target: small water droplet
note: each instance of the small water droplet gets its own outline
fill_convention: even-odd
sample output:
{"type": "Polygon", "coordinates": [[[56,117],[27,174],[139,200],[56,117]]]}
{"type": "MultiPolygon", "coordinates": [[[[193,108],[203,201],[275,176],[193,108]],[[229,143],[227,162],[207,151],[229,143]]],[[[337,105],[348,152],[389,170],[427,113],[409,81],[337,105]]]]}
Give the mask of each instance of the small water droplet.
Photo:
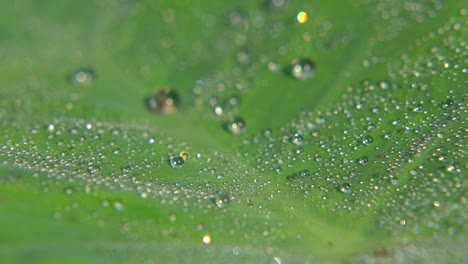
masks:
{"type": "Polygon", "coordinates": [[[384,134],[384,139],[391,139],[392,137],[392,133],[390,132],[388,132],[384,134]]]}
{"type": "Polygon", "coordinates": [[[301,24],[303,24],[307,22],[308,18],[308,14],[304,11],[299,11],[301,12],[298,12],[296,16],[296,20],[301,24]]]}
{"type": "Polygon", "coordinates": [[[297,133],[296,133],[292,136],[291,141],[292,143],[296,145],[302,145],[304,142],[303,136],[301,134],[297,133]]]}
{"type": "Polygon", "coordinates": [[[452,99],[448,99],[444,101],[441,105],[442,108],[446,109],[450,109],[454,107],[455,103],[452,99]]]}
{"type": "Polygon", "coordinates": [[[171,222],[175,222],[177,220],[177,216],[175,214],[171,214],[173,215],[170,215],[169,219],[171,222]]]}
{"type": "Polygon", "coordinates": [[[241,102],[241,97],[239,96],[233,96],[229,97],[225,102],[224,105],[231,106],[236,106],[240,104],[241,102]]]}
{"type": "Polygon", "coordinates": [[[123,211],[125,210],[125,206],[124,206],[123,202],[117,200],[113,202],[113,206],[115,210],[119,211],[123,211]]]}
{"type": "Polygon", "coordinates": [[[307,177],[310,176],[310,171],[306,169],[307,170],[303,170],[301,173],[302,178],[303,177],[307,177]]]}
{"type": "Polygon", "coordinates": [[[186,161],[190,158],[190,154],[186,151],[181,151],[179,154],[179,156],[183,158],[184,160],[185,161],[186,161]]]}
{"type": "Polygon", "coordinates": [[[360,157],[358,161],[359,163],[359,164],[363,165],[367,165],[368,163],[368,158],[367,156],[364,156],[360,157]]]}
{"type": "Polygon", "coordinates": [[[392,125],[397,126],[399,126],[401,124],[401,120],[402,119],[398,118],[392,121],[392,125]]]}
{"type": "Polygon", "coordinates": [[[347,194],[351,193],[351,185],[348,183],[342,183],[339,187],[339,189],[342,193],[347,194]]]}
{"type": "Polygon", "coordinates": [[[73,187],[69,187],[64,189],[64,193],[67,195],[72,195],[74,192],[74,188],[73,187]]]}
{"type": "Polygon", "coordinates": [[[231,201],[231,199],[229,195],[225,193],[223,193],[216,197],[211,198],[211,201],[218,207],[223,208],[221,207],[226,207],[231,201]]]}
{"type": "Polygon", "coordinates": [[[413,112],[419,113],[423,111],[423,105],[421,104],[417,104],[413,106],[413,112]]]}
{"type": "Polygon", "coordinates": [[[246,124],[244,120],[241,118],[238,117],[230,121],[224,123],[224,127],[227,131],[231,133],[231,134],[238,135],[246,131],[246,124]]]}
{"type": "Polygon", "coordinates": [[[155,113],[159,113],[168,114],[175,113],[179,104],[179,95],[175,91],[168,89],[164,89],[160,91],[155,95],[146,98],[146,104],[149,110],[155,113]]]}
{"type": "Polygon", "coordinates": [[[196,84],[192,87],[192,93],[195,95],[201,95],[203,93],[204,87],[204,81],[202,80],[198,80],[194,83],[196,84]]]}
{"type": "Polygon", "coordinates": [[[46,127],[47,131],[52,134],[55,130],[55,126],[52,124],[48,124],[46,127]]]}
{"type": "Polygon", "coordinates": [[[365,145],[369,145],[373,143],[373,137],[371,135],[367,135],[362,138],[362,143],[365,145]]]}
{"type": "Polygon", "coordinates": [[[174,156],[169,159],[169,163],[172,168],[182,168],[184,164],[184,158],[180,156],[174,156]]]}
{"type": "Polygon", "coordinates": [[[209,234],[205,234],[202,239],[203,243],[207,245],[211,243],[211,236],[209,234]]]}
{"type": "Polygon", "coordinates": [[[214,114],[219,115],[217,116],[223,115],[224,111],[223,107],[219,105],[215,105],[213,109],[214,114]]]}
{"type": "Polygon", "coordinates": [[[289,71],[291,75],[295,78],[299,80],[306,80],[312,78],[315,74],[315,63],[311,60],[307,58],[300,58],[298,59],[294,59],[290,64],[289,71]]]}
{"type": "Polygon", "coordinates": [[[72,83],[73,84],[79,86],[86,86],[91,85],[95,78],[95,73],[93,69],[89,68],[83,68],[78,70],[71,74],[69,79],[72,83]]]}

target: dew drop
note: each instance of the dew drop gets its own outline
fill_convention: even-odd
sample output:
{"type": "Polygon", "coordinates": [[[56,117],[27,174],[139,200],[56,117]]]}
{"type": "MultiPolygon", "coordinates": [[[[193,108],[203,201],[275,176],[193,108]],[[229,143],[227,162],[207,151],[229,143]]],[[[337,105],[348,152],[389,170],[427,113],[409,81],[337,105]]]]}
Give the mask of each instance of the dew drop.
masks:
{"type": "Polygon", "coordinates": [[[398,118],[392,121],[392,125],[397,126],[399,126],[401,124],[401,120],[402,119],[398,118]]]}
{"type": "Polygon", "coordinates": [[[292,143],[296,145],[302,145],[304,142],[303,136],[301,134],[297,133],[296,133],[292,136],[291,141],[292,143]]]}
{"type": "Polygon", "coordinates": [[[364,156],[360,157],[358,161],[359,163],[359,164],[363,165],[367,165],[368,163],[368,158],[367,156],[364,156]]]}
{"type": "Polygon", "coordinates": [[[211,243],[211,236],[209,234],[205,234],[202,239],[203,243],[207,245],[211,243]]]}
{"type": "Polygon", "coordinates": [[[384,139],[388,139],[387,140],[392,138],[392,133],[390,132],[388,132],[384,134],[384,139]]]}
{"type": "Polygon", "coordinates": [[[179,154],[179,156],[183,158],[184,161],[188,160],[190,158],[190,154],[186,151],[181,151],[179,154]]]}
{"type": "Polygon", "coordinates": [[[239,96],[233,96],[229,97],[225,102],[225,105],[234,106],[236,106],[240,104],[241,102],[241,97],[239,96]]]}
{"type": "Polygon", "coordinates": [[[289,71],[290,69],[290,73],[295,79],[302,80],[306,80],[312,78],[315,74],[315,63],[311,60],[307,58],[298,58],[300,59],[295,59],[291,61],[289,71]]]}
{"type": "Polygon", "coordinates": [[[86,86],[91,85],[95,78],[95,73],[93,69],[89,68],[84,68],[77,70],[71,74],[69,80],[70,78],[71,83],[78,86],[86,86]]]}
{"type": "Polygon", "coordinates": [[[171,114],[176,112],[179,104],[179,94],[174,91],[170,89],[163,89],[153,96],[147,97],[146,100],[146,104],[149,110],[155,113],[171,114]]]}
{"type": "Polygon", "coordinates": [[[282,172],[282,168],[281,167],[277,167],[276,169],[275,167],[275,171],[277,174],[281,174],[282,172]]]}
{"type": "Polygon", "coordinates": [[[301,11],[299,12],[298,12],[296,16],[296,20],[301,24],[303,24],[307,22],[308,18],[308,14],[306,12],[302,11],[301,11]]]}
{"type": "Polygon", "coordinates": [[[169,163],[172,168],[182,168],[184,164],[184,158],[180,156],[174,156],[169,159],[169,163]]]}
{"type": "Polygon", "coordinates": [[[204,81],[202,80],[198,80],[194,83],[196,84],[192,87],[192,93],[195,95],[201,95],[203,93],[204,87],[204,81]]]}
{"type": "Polygon", "coordinates": [[[351,185],[348,183],[342,183],[339,187],[340,192],[341,192],[345,194],[347,194],[351,193],[351,185]]]}
{"type": "Polygon", "coordinates": [[[211,200],[216,206],[220,208],[225,207],[231,202],[231,199],[229,195],[225,193],[223,193],[216,197],[211,198],[211,200]]]}
{"type": "Polygon", "coordinates": [[[417,104],[413,106],[413,112],[419,113],[423,111],[423,105],[421,104],[417,104]]]}
{"type": "Polygon", "coordinates": [[[369,135],[367,135],[362,138],[362,143],[365,145],[369,145],[373,143],[373,137],[369,135]]]}
{"type": "Polygon", "coordinates": [[[46,127],[47,131],[52,134],[55,130],[55,126],[52,124],[48,124],[46,127]]]}
{"type": "Polygon", "coordinates": [[[74,188],[73,187],[69,187],[64,189],[64,193],[67,195],[72,195],[74,192],[74,188]]]}
{"type": "Polygon", "coordinates": [[[454,107],[455,103],[452,99],[448,99],[444,101],[441,105],[442,108],[445,109],[450,109],[454,107]]]}
{"type": "Polygon", "coordinates": [[[304,170],[300,173],[302,177],[306,177],[310,176],[310,171],[306,169],[307,170],[304,170]]]}
{"type": "Polygon", "coordinates": [[[219,105],[215,105],[213,109],[214,114],[219,116],[223,115],[224,111],[223,107],[219,105]]]}
{"type": "Polygon", "coordinates": [[[114,209],[118,211],[124,211],[125,207],[123,203],[124,202],[118,201],[114,201],[113,204],[114,209]]]}
{"type": "Polygon", "coordinates": [[[238,135],[246,131],[246,124],[244,120],[241,118],[237,117],[230,121],[224,123],[224,127],[227,131],[231,133],[231,134],[238,135]]]}

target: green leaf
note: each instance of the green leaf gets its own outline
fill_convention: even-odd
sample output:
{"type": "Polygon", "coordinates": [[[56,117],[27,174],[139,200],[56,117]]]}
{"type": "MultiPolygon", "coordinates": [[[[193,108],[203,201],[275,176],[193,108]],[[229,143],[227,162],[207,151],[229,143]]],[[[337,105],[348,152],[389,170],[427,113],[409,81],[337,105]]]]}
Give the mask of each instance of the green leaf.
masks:
{"type": "Polygon", "coordinates": [[[466,8],[461,1],[388,0],[370,1],[159,1],[23,1],[0,4],[0,58],[0,120],[2,127],[0,159],[0,258],[7,263],[100,263],[104,262],[187,263],[451,263],[461,263],[466,257],[466,202],[467,138],[466,117],[467,87],[466,8]],[[307,20],[298,21],[299,12],[307,13],[307,20]]]}

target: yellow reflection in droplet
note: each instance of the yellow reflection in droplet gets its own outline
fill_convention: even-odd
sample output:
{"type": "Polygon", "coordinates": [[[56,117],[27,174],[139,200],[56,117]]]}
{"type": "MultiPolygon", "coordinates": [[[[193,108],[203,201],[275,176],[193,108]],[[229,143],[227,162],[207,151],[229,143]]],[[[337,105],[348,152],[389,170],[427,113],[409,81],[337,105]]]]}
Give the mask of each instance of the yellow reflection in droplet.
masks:
{"type": "Polygon", "coordinates": [[[210,244],[211,242],[211,238],[209,234],[205,234],[203,237],[203,243],[206,244],[210,244]]]}
{"type": "Polygon", "coordinates": [[[297,13],[297,17],[296,17],[298,22],[302,24],[306,23],[308,19],[308,16],[306,12],[302,11],[301,11],[297,13]]]}

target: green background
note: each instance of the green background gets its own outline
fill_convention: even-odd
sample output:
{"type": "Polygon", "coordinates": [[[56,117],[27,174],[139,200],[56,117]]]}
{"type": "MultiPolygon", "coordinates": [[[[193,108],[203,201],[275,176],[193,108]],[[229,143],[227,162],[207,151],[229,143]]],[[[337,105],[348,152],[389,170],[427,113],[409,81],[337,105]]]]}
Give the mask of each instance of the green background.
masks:
{"type": "Polygon", "coordinates": [[[467,137],[466,112],[468,71],[466,18],[468,10],[462,1],[387,0],[369,1],[130,1],[21,1],[0,3],[0,147],[0,258],[6,263],[318,263],[461,263],[466,257],[466,203],[467,137]],[[144,99],[167,87],[179,93],[181,101],[175,114],[154,113],[147,109],[144,99]],[[298,81],[289,72],[291,60],[308,57],[316,64],[314,78],[298,81]],[[222,125],[237,116],[246,121],[246,132],[232,136],[222,125]],[[69,80],[77,70],[91,68],[96,74],[87,86],[69,80]],[[191,155],[181,168],[172,168],[167,161],[183,151],[191,155]],[[302,24],[295,19],[300,10],[308,13],[308,21],[302,24]],[[210,102],[217,102],[224,110],[223,115],[216,115],[210,102]],[[238,106],[225,103],[234,96],[240,98],[238,106]],[[206,245],[203,237],[212,239],[206,245]]]}

